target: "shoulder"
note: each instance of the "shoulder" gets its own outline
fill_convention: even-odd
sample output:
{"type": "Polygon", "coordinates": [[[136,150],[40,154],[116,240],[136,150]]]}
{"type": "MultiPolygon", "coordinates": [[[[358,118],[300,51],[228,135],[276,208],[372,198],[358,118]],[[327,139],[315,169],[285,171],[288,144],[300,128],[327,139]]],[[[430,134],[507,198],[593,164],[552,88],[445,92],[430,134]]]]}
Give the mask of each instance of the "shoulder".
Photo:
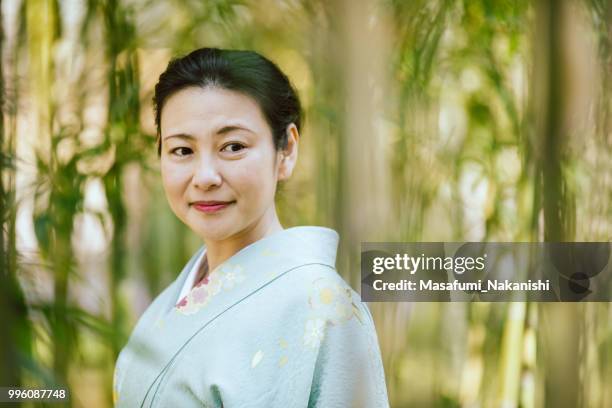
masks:
{"type": "Polygon", "coordinates": [[[132,336],[141,331],[141,330],[145,330],[156,322],[164,313],[169,307],[173,306],[173,297],[178,291],[176,280],[168,286],[158,295],[153,300],[146,308],[137,320],[132,332],[132,336]]]}
{"type": "Polygon", "coordinates": [[[278,286],[283,286],[289,296],[297,298],[306,297],[310,296],[313,291],[318,291],[332,287],[338,290],[345,290],[352,291],[349,285],[343,280],[334,267],[324,264],[311,263],[298,266],[288,271],[278,278],[275,284],[278,286]]]}
{"type": "Polygon", "coordinates": [[[189,275],[194,264],[200,257],[204,249],[202,246],[189,260],[183,268],[175,280],[165,287],[162,292],[157,295],[147,307],[139,318],[134,328],[134,332],[155,323],[163,315],[177,303],[179,295],[189,275]]]}
{"type": "Polygon", "coordinates": [[[372,320],[370,313],[366,305],[362,302],[359,294],[355,292],[333,267],[320,264],[308,264],[296,268],[286,273],[275,281],[270,289],[283,298],[284,307],[294,310],[301,310],[307,314],[310,319],[317,319],[334,324],[345,322],[354,318],[360,322],[369,324],[372,320]]]}

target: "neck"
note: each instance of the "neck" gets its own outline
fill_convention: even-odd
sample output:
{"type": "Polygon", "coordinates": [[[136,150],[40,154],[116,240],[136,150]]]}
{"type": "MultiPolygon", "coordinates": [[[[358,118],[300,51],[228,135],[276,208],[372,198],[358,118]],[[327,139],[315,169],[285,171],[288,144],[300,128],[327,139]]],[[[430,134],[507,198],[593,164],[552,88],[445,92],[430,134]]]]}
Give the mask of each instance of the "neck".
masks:
{"type": "Polygon", "coordinates": [[[240,233],[226,239],[218,241],[204,240],[206,245],[206,255],[209,271],[213,271],[216,267],[231,257],[243,248],[265,237],[283,229],[278,218],[274,205],[258,221],[240,233]]]}

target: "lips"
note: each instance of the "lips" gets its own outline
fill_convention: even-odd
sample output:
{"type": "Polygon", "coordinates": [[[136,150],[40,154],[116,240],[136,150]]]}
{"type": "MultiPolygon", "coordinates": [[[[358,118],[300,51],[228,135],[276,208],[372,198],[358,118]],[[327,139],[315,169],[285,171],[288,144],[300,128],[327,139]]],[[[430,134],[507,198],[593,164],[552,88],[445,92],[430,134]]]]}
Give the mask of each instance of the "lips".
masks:
{"type": "Polygon", "coordinates": [[[214,213],[222,210],[226,208],[230,205],[234,203],[234,201],[197,201],[190,204],[197,210],[206,213],[214,213]]]}

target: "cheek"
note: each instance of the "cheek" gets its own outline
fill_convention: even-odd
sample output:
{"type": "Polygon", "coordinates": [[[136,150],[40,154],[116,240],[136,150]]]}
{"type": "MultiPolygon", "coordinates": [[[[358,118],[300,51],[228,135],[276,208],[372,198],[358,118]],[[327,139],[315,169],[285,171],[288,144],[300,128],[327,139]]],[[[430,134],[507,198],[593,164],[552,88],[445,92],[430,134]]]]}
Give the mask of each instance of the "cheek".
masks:
{"type": "Polygon", "coordinates": [[[179,166],[169,163],[161,165],[161,172],[162,182],[165,190],[169,193],[176,193],[182,191],[187,185],[189,181],[190,177],[190,172],[188,166],[179,166]]]}
{"type": "Polygon", "coordinates": [[[252,203],[257,202],[261,203],[273,200],[276,182],[276,177],[272,161],[258,157],[249,158],[249,162],[244,165],[233,169],[232,176],[234,183],[235,189],[239,191],[244,197],[248,197],[248,201],[252,203]]]}

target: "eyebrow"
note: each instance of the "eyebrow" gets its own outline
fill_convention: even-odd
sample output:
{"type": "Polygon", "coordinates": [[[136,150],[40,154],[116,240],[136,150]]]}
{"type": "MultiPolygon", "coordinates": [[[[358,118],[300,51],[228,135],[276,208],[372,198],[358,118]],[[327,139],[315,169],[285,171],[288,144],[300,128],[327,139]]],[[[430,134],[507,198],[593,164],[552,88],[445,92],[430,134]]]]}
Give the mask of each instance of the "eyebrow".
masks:
{"type": "MultiPolygon", "coordinates": [[[[236,130],[243,130],[254,134],[255,132],[248,128],[240,125],[228,125],[219,129],[215,132],[214,136],[221,136],[236,130]]],[[[196,138],[189,134],[181,133],[177,133],[179,134],[174,134],[164,137],[163,140],[167,140],[171,138],[178,138],[191,140],[195,140],[196,138]]]]}

